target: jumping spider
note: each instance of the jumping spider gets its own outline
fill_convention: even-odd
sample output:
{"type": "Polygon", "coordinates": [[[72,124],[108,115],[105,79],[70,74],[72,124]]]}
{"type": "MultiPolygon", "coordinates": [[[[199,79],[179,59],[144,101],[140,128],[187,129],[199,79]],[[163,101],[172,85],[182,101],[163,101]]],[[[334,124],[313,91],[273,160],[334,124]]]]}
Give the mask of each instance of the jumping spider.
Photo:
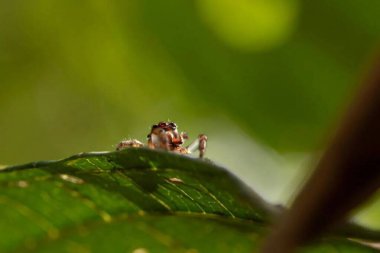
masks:
{"type": "MultiPolygon", "coordinates": [[[[147,147],[154,149],[162,149],[180,153],[183,154],[188,154],[193,152],[197,150],[199,151],[199,157],[203,158],[205,152],[207,140],[207,136],[201,133],[196,140],[187,147],[182,147],[183,142],[188,139],[188,135],[183,132],[179,133],[177,129],[177,125],[173,122],[160,122],[157,124],[153,125],[150,132],[147,136],[147,147]]],[[[131,139],[122,141],[117,145],[116,150],[121,150],[130,147],[142,147],[145,145],[139,141],[135,139],[131,139]]]]}

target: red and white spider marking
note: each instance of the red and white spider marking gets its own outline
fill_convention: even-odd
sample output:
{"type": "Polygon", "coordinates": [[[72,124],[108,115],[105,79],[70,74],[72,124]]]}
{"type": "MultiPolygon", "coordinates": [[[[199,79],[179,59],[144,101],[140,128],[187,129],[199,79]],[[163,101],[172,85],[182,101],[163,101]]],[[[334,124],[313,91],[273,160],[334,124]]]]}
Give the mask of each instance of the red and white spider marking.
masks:
{"type": "MultiPolygon", "coordinates": [[[[177,125],[173,122],[160,122],[157,124],[153,125],[150,132],[147,136],[147,147],[154,149],[163,149],[175,152],[184,154],[188,154],[193,152],[197,150],[199,151],[199,157],[203,159],[206,148],[207,140],[207,136],[201,133],[196,140],[186,147],[182,146],[184,142],[188,139],[188,135],[184,132],[178,132],[177,125]]],[[[117,145],[116,150],[121,150],[130,147],[142,147],[145,145],[143,143],[135,139],[131,139],[122,141],[117,145]]]]}

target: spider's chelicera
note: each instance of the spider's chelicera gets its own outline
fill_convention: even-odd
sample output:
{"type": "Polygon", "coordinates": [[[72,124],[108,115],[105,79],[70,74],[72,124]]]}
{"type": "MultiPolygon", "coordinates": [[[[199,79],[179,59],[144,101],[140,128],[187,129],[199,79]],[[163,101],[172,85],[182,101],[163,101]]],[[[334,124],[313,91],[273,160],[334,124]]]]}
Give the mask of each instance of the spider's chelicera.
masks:
{"type": "MultiPolygon", "coordinates": [[[[177,129],[177,125],[173,122],[160,122],[157,124],[153,125],[150,132],[147,136],[147,147],[154,149],[162,149],[171,151],[183,154],[188,154],[193,152],[197,150],[199,151],[199,157],[203,158],[205,152],[207,140],[207,136],[201,133],[196,140],[192,143],[186,147],[182,146],[184,142],[188,139],[188,135],[184,132],[179,133],[177,129]]],[[[145,145],[143,143],[135,139],[128,140],[123,140],[117,145],[116,150],[120,150],[131,147],[142,147],[145,145]]]]}

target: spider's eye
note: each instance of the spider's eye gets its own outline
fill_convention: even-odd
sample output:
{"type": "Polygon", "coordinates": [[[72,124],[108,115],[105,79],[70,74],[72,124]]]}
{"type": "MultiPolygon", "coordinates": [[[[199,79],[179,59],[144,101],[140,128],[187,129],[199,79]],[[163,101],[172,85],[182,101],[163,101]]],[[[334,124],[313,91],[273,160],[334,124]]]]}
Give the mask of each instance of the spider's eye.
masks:
{"type": "Polygon", "coordinates": [[[153,124],[152,129],[155,129],[159,127],[158,125],[154,125],[153,124]]]}
{"type": "Polygon", "coordinates": [[[177,126],[174,122],[170,122],[169,125],[174,129],[178,128],[177,127],[177,126]]]}
{"type": "Polygon", "coordinates": [[[167,123],[163,122],[159,122],[158,126],[160,127],[164,127],[167,126],[167,123]]]}

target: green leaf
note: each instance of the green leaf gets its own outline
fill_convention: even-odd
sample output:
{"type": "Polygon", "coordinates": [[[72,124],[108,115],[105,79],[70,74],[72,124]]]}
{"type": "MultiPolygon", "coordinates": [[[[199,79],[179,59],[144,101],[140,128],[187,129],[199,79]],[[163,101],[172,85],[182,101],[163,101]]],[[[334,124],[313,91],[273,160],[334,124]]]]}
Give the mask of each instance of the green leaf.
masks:
{"type": "MultiPolygon", "coordinates": [[[[279,208],[269,204],[227,170],[210,161],[197,159],[168,152],[146,149],[127,149],[119,152],[82,153],[60,161],[43,161],[5,168],[0,171],[0,182],[2,189],[0,196],[0,226],[3,232],[0,238],[0,252],[172,252],[252,252],[258,249],[261,240],[268,230],[271,219],[278,214],[279,208]]],[[[304,250],[308,252],[322,252],[333,248],[337,252],[375,252],[372,249],[341,237],[336,237],[323,240],[304,250]]]]}

